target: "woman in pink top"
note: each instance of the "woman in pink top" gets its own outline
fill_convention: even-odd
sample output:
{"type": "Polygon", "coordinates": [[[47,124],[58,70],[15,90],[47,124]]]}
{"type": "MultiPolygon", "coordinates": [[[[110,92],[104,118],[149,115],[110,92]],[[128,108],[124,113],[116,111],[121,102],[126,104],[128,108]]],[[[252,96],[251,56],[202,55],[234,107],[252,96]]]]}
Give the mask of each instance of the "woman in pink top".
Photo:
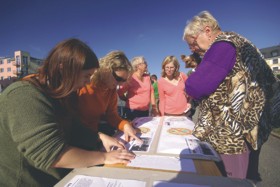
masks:
{"type": "Polygon", "coordinates": [[[185,82],[187,78],[187,76],[183,73],[179,72],[180,65],[176,57],[174,56],[168,56],[163,60],[162,65],[162,77],[159,79],[158,83],[159,101],[160,99],[159,106],[161,116],[166,115],[173,115],[175,116],[186,115],[187,111],[189,110],[191,106],[188,102],[188,97],[185,91],[185,82]]]}
{"type": "Polygon", "coordinates": [[[152,105],[152,115],[157,115],[157,111],[155,103],[154,92],[153,87],[151,83],[150,77],[147,73],[146,75],[147,69],[147,64],[145,59],[141,56],[132,59],[131,63],[134,71],[131,78],[125,83],[119,87],[118,92],[120,98],[126,101],[126,103],[124,111],[125,116],[128,120],[132,120],[137,117],[144,117],[149,116],[149,113],[150,105],[152,105]]]}

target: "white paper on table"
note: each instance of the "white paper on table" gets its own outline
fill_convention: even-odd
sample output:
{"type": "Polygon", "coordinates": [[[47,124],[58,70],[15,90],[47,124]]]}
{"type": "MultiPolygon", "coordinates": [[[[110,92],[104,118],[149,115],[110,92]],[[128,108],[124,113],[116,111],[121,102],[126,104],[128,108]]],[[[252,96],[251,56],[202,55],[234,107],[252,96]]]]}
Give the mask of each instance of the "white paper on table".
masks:
{"type": "Polygon", "coordinates": [[[206,143],[207,142],[202,142],[196,139],[186,138],[186,141],[189,148],[193,154],[197,154],[206,155],[215,156],[214,152],[211,149],[206,143]]]}
{"type": "Polygon", "coordinates": [[[191,152],[187,149],[187,145],[185,139],[186,137],[190,137],[196,139],[192,134],[192,131],[194,127],[194,123],[185,117],[165,117],[164,119],[162,128],[157,149],[158,154],[159,153],[178,154],[176,155],[183,154],[188,154],[191,152]]]}
{"type": "Polygon", "coordinates": [[[127,166],[134,167],[146,168],[153,169],[167,170],[174,171],[195,172],[196,172],[195,166],[193,160],[189,159],[180,159],[175,157],[167,156],[146,155],[145,155],[138,155],[134,158],[136,159],[131,160],[131,163],[127,164],[127,166]]]}
{"type": "Polygon", "coordinates": [[[140,138],[142,141],[142,143],[138,143],[140,142],[134,140],[130,142],[129,142],[125,145],[128,150],[134,152],[140,151],[144,152],[148,152],[151,146],[152,138],[148,137],[140,137],[140,138]]]}
{"type": "Polygon", "coordinates": [[[218,161],[222,160],[221,159],[217,152],[214,149],[208,142],[201,141],[197,139],[190,138],[186,138],[187,148],[188,146],[187,150],[190,150],[190,154],[197,155],[197,159],[199,157],[201,158],[213,160],[218,161]]]}
{"type": "Polygon", "coordinates": [[[154,181],[153,186],[156,187],[211,187],[209,186],[203,185],[187,184],[177,183],[162,181],[154,181]]]}
{"type": "Polygon", "coordinates": [[[135,120],[133,122],[134,127],[139,128],[141,131],[140,137],[153,137],[159,125],[160,121],[160,117],[144,117],[142,118],[138,118],[135,120]]]}
{"type": "Polygon", "coordinates": [[[106,187],[132,187],[130,186],[137,187],[144,187],[146,186],[146,182],[144,181],[132,180],[120,179],[104,178],[100,177],[96,177],[81,175],[77,175],[69,181],[64,187],[106,187]]]}
{"type": "MultiPolygon", "coordinates": [[[[154,135],[159,125],[160,119],[160,117],[145,117],[141,118],[137,118],[137,119],[133,121],[133,125],[141,130],[141,133],[137,133],[137,135],[143,142],[143,144],[140,144],[140,143],[136,141],[132,141],[125,144],[126,148],[131,151],[137,151],[148,152],[153,141],[154,137],[154,135]]],[[[122,133],[121,136],[119,138],[124,140],[124,136],[122,133]]]]}
{"type": "MultiPolygon", "coordinates": [[[[137,134],[141,137],[153,137],[158,127],[160,122],[160,118],[158,117],[144,117],[142,118],[138,118],[132,122],[134,126],[135,127],[140,129],[141,131],[141,133],[137,134]]],[[[125,139],[124,135],[122,132],[118,137],[122,139],[125,139]]]]}

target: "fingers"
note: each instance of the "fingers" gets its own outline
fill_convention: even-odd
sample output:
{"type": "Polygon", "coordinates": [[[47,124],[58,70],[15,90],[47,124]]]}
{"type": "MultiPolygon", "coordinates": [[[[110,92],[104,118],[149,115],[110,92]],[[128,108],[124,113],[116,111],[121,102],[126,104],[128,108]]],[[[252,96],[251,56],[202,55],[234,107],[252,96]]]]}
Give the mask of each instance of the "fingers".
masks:
{"type": "Polygon", "coordinates": [[[117,145],[114,146],[116,146],[120,149],[126,149],[126,148],[123,142],[119,141],[118,141],[117,145]]]}
{"type": "Polygon", "coordinates": [[[105,159],[105,164],[116,164],[118,163],[127,164],[131,162],[131,160],[135,158],[135,154],[131,152],[126,151],[128,150],[121,149],[117,149],[119,150],[114,150],[106,154],[107,155],[105,159]]]}
{"type": "Polygon", "coordinates": [[[110,150],[109,151],[123,149],[127,150],[126,149],[126,148],[124,144],[125,143],[123,143],[119,141],[114,144],[110,146],[110,150]]]}
{"type": "Polygon", "coordinates": [[[139,144],[143,144],[143,141],[138,137],[135,135],[133,135],[129,137],[129,143],[130,141],[134,141],[137,142],[139,144]]]}
{"type": "Polygon", "coordinates": [[[135,154],[131,152],[129,152],[126,150],[118,150],[121,154],[119,156],[120,159],[124,160],[128,160],[129,161],[135,158],[135,154]]]}
{"type": "Polygon", "coordinates": [[[136,133],[141,133],[141,129],[137,128],[135,128],[136,133]]]}
{"type": "Polygon", "coordinates": [[[108,152],[112,150],[109,146],[108,146],[104,146],[104,147],[107,153],[108,152]]]}

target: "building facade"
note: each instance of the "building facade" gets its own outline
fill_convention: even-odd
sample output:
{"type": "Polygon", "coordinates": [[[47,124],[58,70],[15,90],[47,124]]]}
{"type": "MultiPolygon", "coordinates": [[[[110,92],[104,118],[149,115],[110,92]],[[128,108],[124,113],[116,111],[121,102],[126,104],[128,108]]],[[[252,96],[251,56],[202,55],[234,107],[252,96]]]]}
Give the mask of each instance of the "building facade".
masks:
{"type": "Polygon", "coordinates": [[[15,51],[14,53],[14,57],[0,57],[0,90],[2,90],[3,89],[16,80],[29,74],[36,72],[37,68],[43,63],[43,60],[32,57],[30,55],[28,52],[20,51],[15,51]]]}
{"type": "Polygon", "coordinates": [[[264,56],[265,59],[267,63],[271,68],[275,74],[280,74],[280,45],[276,46],[274,46],[266,48],[260,49],[260,51],[264,56]]]}

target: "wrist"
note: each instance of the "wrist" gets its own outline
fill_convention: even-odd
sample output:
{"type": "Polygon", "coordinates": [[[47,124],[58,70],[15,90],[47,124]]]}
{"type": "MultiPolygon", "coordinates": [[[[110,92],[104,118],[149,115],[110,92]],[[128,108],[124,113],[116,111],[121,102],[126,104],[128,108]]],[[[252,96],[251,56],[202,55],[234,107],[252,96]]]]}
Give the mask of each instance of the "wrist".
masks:
{"type": "Polygon", "coordinates": [[[118,129],[122,131],[124,131],[124,127],[127,125],[131,125],[129,121],[125,120],[122,120],[118,126],[118,129]]]}

